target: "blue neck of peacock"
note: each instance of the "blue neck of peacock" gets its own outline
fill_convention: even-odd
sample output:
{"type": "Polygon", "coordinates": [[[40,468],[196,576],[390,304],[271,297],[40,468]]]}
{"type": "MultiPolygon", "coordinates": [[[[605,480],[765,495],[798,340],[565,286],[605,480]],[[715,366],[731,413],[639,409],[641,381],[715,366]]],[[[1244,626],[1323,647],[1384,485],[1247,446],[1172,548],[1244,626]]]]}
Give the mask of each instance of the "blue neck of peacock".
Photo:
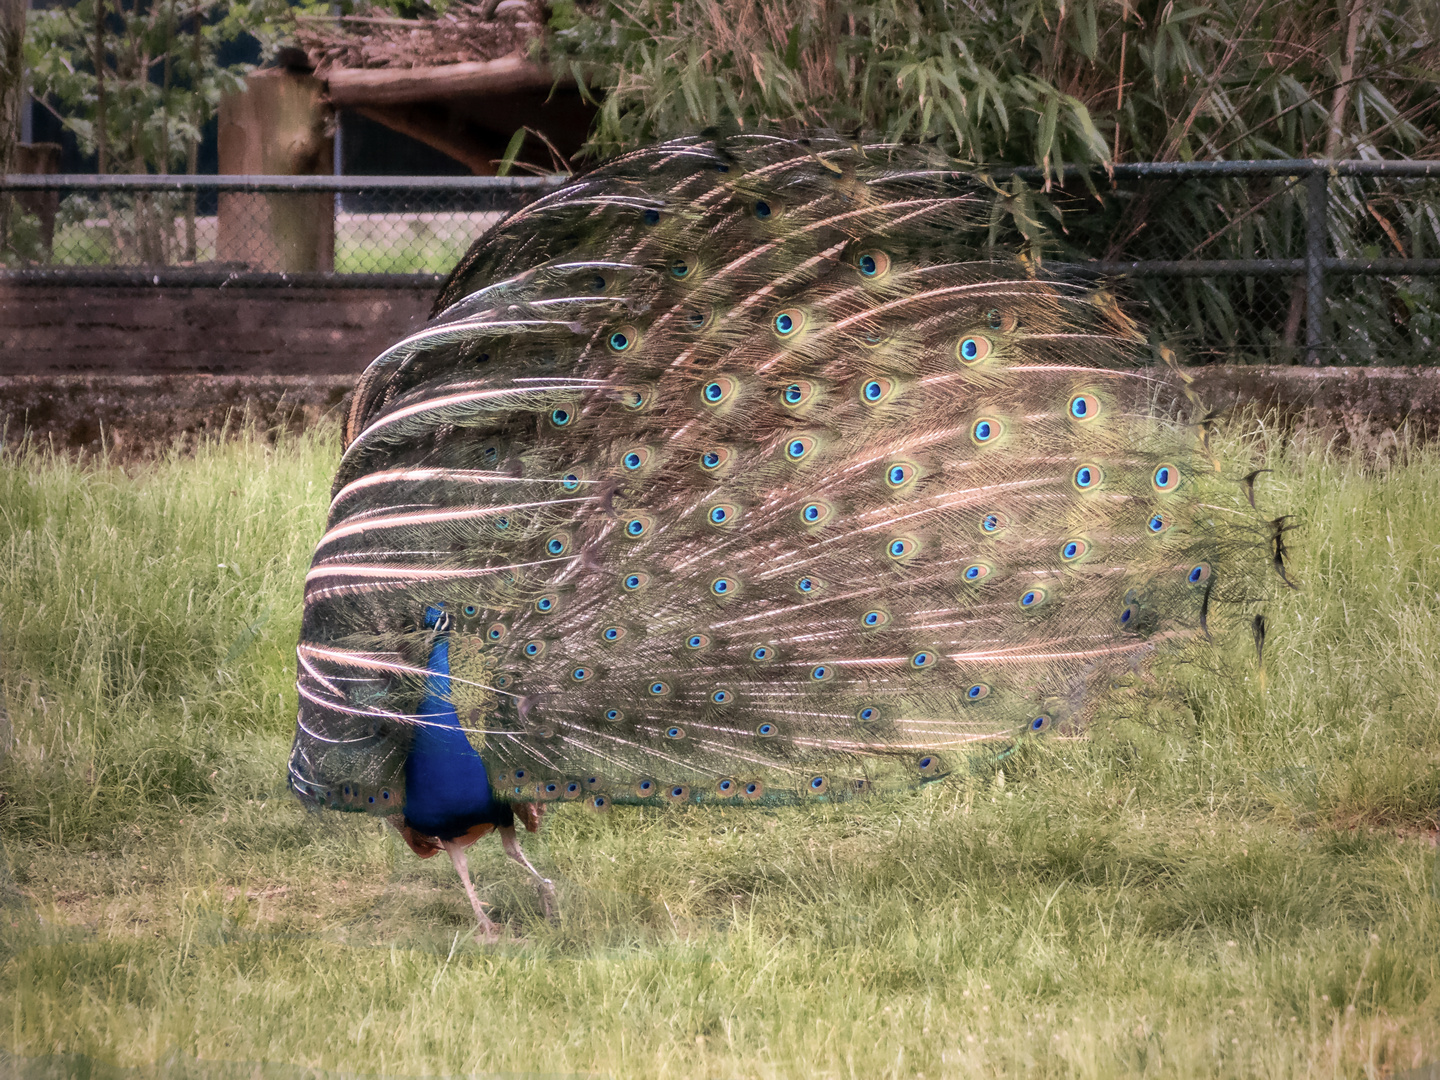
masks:
{"type": "Polygon", "coordinates": [[[424,696],[416,714],[421,718],[412,747],[413,754],[462,754],[479,758],[460,726],[457,713],[450,700],[451,688],[448,637],[441,635],[432,646],[426,666],[428,673],[424,681],[424,696]]]}

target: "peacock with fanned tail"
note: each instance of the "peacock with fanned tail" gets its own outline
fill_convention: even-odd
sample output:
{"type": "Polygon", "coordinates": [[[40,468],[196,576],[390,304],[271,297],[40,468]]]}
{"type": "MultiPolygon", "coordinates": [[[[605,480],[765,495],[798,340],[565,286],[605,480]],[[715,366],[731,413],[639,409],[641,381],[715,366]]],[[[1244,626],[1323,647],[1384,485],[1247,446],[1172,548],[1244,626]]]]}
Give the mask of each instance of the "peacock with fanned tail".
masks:
{"type": "Polygon", "coordinates": [[[1248,598],[1266,536],[1244,484],[1222,475],[1207,446],[1208,420],[1176,371],[1148,365],[1146,340],[1101,284],[985,253],[995,190],[912,147],[866,146],[820,132],[803,139],[761,134],[684,138],[620,157],[521,210],[480,239],[449,278],[429,324],[373,361],[354,394],[327,525],[308,576],[298,661],[299,723],[289,772],[292,789],[312,804],[390,815],[418,855],[450,852],[485,933],[495,934],[470,883],[463,847],[493,829],[550,893],[515,841],[516,818],[533,830],[547,802],[709,805],[827,800],[922,785],[1054,728],[1075,728],[1116,679],[1163,644],[1204,636],[1217,600],[1248,598]]]}

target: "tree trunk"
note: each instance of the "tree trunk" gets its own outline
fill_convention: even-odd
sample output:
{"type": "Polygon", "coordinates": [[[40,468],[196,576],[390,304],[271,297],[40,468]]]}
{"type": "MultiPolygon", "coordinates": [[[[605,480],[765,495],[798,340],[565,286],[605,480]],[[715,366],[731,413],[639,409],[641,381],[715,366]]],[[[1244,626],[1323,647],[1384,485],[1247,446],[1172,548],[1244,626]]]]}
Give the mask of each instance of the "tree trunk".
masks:
{"type": "MultiPolygon", "coordinates": [[[[26,16],[26,0],[0,0],[0,177],[13,171],[21,127],[21,103],[24,97],[24,73],[22,53],[26,16]]],[[[7,249],[9,242],[12,201],[8,193],[0,191],[0,254],[7,249]]]]}

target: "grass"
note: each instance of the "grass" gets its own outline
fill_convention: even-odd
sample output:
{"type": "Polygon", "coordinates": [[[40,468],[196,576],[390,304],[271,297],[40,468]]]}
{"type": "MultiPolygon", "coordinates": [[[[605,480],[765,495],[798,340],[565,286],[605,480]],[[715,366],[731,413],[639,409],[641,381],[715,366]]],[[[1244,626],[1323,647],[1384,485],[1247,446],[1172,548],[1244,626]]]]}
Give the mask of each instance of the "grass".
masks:
{"type": "Polygon", "coordinates": [[[556,812],[528,848],[561,888],[563,919],[546,925],[525,876],[487,841],[471,860],[484,897],[524,940],[486,948],[469,942],[470,910],[445,860],[418,861],[377,821],[305,813],[284,789],[299,591],[339,448],[329,430],[272,444],[252,435],[131,471],[24,451],[0,459],[0,646],[13,742],[0,771],[0,1074],[282,1077],[364,1073],[651,1077],[1388,1076],[1440,1059],[1440,879],[1435,849],[1440,773],[1440,450],[1409,447],[1384,466],[1301,444],[1271,451],[1270,504],[1298,510],[1293,572],[1304,588],[1272,601],[1265,689],[1242,640],[1230,640],[1204,665],[1168,663],[1130,699],[1152,704],[1104,719],[1085,739],[1049,742],[1006,761],[1004,770],[869,804],[782,810],[556,812]]]}

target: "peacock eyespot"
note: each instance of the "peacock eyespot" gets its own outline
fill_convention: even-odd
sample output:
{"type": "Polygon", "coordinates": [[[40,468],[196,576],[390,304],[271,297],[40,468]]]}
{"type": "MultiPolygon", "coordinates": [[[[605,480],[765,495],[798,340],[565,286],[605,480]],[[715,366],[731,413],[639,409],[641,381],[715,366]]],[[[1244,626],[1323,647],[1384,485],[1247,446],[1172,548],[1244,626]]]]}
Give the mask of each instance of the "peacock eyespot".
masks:
{"type": "Polygon", "coordinates": [[[537,613],[543,614],[547,614],[555,610],[558,605],[558,599],[556,596],[547,594],[540,597],[534,602],[534,608],[537,613]]]}
{"type": "Polygon", "coordinates": [[[648,684],[647,690],[650,695],[656,697],[667,696],[671,690],[670,684],[662,680],[656,680],[648,684]]]}
{"type": "Polygon", "coordinates": [[[1203,562],[1191,567],[1186,576],[1189,584],[1193,585],[1202,584],[1208,580],[1211,574],[1211,568],[1209,564],[1203,562]]]}
{"type": "Polygon", "coordinates": [[[1072,476],[1072,482],[1075,488],[1082,491],[1092,490],[1099,487],[1103,480],[1103,473],[1099,466],[1085,462],[1076,468],[1072,476]]]}
{"type": "Polygon", "coordinates": [[[687,648],[693,650],[699,650],[708,647],[711,640],[709,636],[701,633],[697,633],[687,636],[685,644],[687,648]]]}
{"type": "Polygon", "coordinates": [[[644,536],[652,526],[652,520],[646,515],[638,515],[626,521],[624,528],[625,535],[629,538],[636,539],[644,536]]]}
{"type": "Polygon", "coordinates": [[[1154,470],[1152,477],[1152,485],[1157,492],[1172,492],[1178,487],[1180,480],[1179,470],[1175,466],[1168,464],[1162,464],[1154,470]]]}
{"type": "Polygon", "coordinates": [[[809,404],[815,399],[817,391],[816,387],[813,383],[803,380],[798,380],[785,386],[781,392],[781,402],[787,408],[792,410],[799,409],[809,404]]]}
{"type": "Polygon", "coordinates": [[[756,729],[756,734],[763,738],[773,737],[778,734],[778,729],[776,725],[769,722],[765,722],[758,725],[756,729]]]}
{"type": "Polygon", "coordinates": [[[1119,621],[1122,627],[1128,627],[1137,617],[1139,613],[1138,605],[1132,603],[1126,605],[1122,610],[1119,616],[1119,621]]]}
{"type": "Polygon", "coordinates": [[[1085,539],[1076,537],[1068,540],[1063,544],[1061,551],[1061,559],[1067,563],[1073,563],[1083,558],[1089,552],[1089,544],[1085,539]]]}
{"type": "Polygon", "coordinates": [[[874,609],[864,613],[860,620],[863,626],[868,629],[879,629],[889,624],[891,620],[890,614],[882,609],[874,609]]]}
{"type": "Polygon", "coordinates": [[[806,320],[805,313],[798,309],[786,309],[775,316],[773,322],[775,333],[783,339],[793,337],[804,327],[806,320]]]}
{"type": "Polygon", "coordinates": [[[739,387],[738,381],[728,376],[718,376],[703,386],[701,393],[702,399],[707,406],[718,406],[729,401],[737,394],[739,387]]]}
{"type": "Polygon", "coordinates": [[[638,343],[639,333],[633,326],[625,325],[614,329],[610,334],[607,340],[607,344],[610,350],[616,353],[623,353],[630,350],[638,343]]]}
{"type": "Polygon", "coordinates": [[[511,520],[505,516],[497,517],[494,523],[497,531],[507,531],[511,525],[511,520]]]}
{"type": "Polygon", "coordinates": [[[732,595],[738,591],[738,583],[733,579],[722,576],[713,580],[710,585],[710,591],[718,597],[724,597],[732,595]]]}
{"type": "Polygon", "coordinates": [[[972,702],[981,700],[989,695],[990,691],[990,687],[982,683],[976,683],[968,687],[966,691],[966,700],[972,702]]]}
{"type": "Polygon", "coordinates": [[[934,652],[930,650],[920,650],[913,654],[910,659],[910,666],[916,669],[927,669],[935,665],[938,660],[938,655],[934,652]]]}
{"type": "Polygon", "coordinates": [[[563,796],[568,799],[578,798],[582,794],[583,790],[582,785],[577,781],[571,781],[567,782],[564,786],[563,791],[563,796]]]}
{"type": "Polygon", "coordinates": [[[465,617],[472,618],[478,614],[478,607],[473,604],[467,604],[463,606],[462,611],[465,617]]]}
{"type": "Polygon", "coordinates": [[[611,804],[609,799],[604,794],[598,794],[591,797],[587,802],[587,806],[594,812],[605,812],[609,810],[611,804]]]}
{"type": "Polygon", "coordinates": [[[620,399],[625,408],[631,411],[641,411],[650,403],[651,396],[648,391],[640,388],[632,387],[620,390],[620,399]]]}
{"type": "Polygon", "coordinates": [[[993,535],[1003,531],[1009,524],[1009,520],[1004,514],[997,512],[989,512],[980,517],[980,528],[983,533],[993,535]]]}
{"type": "Polygon", "coordinates": [[[876,706],[862,706],[857,712],[856,716],[858,720],[864,723],[872,722],[880,717],[880,711],[876,706]]]}
{"type": "Polygon", "coordinates": [[[494,681],[496,688],[500,690],[507,690],[513,682],[512,677],[507,674],[500,674],[494,681]]]}
{"type": "Polygon", "coordinates": [[[562,428],[570,425],[573,419],[573,414],[569,409],[563,408],[557,408],[552,411],[550,415],[550,421],[552,425],[558,428],[562,428]]]}
{"type": "Polygon", "coordinates": [[[833,510],[827,502],[816,502],[808,503],[802,508],[801,513],[802,522],[807,525],[820,525],[829,519],[833,510]]]}
{"type": "Polygon", "coordinates": [[[568,553],[572,545],[571,537],[566,533],[557,533],[549,538],[546,543],[546,552],[552,556],[560,556],[568,553]]]}
{"type": "Polygon", "coordinates": [[[677,784],[670,787],[666,793],[667,797],[673,802],[679,802],[687,800],[691,791],[687,785],[677,784]]]}
{"type": "Polygon", "coordinates": [[[516,783],[523,783],[528,779],[529,775],[528,770],[521,768],[516,768],[511,775],[516,783]]]}
{"type": "Polygon", "coordinates": [[[731,691],[724,689],[718,689],[711,694],[711,702],[718,705],[723,705],[731,703],[734,699],[734,695],[731,691]]]}
{"type": "Polygon", "coordinates": [[[620,710],[616,708],[609,708],[604,713],[604,718],[607,722],[614,723],[624,719],[624,713],[620,710]]]}
{"type": "Polygon", "coordinates": [[[890,463],[886,468],[885,478],[888,486],[893,489],[904,488],[914,481],[918,474],[918,469],[913,463],[905,462],[890,463]]]}
{"type": "Polygon", "coordinates": [[[1019,598],[1019,605],[1022,609],[1031,610],[1042,606],[1048,598],[1048,594],[1045,589],[1037,587],[1025,590],[1019,598]]]}
{"type": "Polygon", "coordinates": [[[622,466],[628,471],[634,472],[640,470],[649,463],[652,457],[651,449],[644,447],[637,447],[626,452],[622,458],[622,466]]]}
{"type": "Polygon", "coordinates": [[[984,360],[991,354],[993,347],[991,341],[983,335],[970,335],[961,339],[957,347],[957,356],[964,363],[968,365],[977,363],[984,360]]]}
{"type": "Polygon", "coordinates": [[[635,789],[636,795],[642,798],[647,798],[656,794],[659,789],[658,785],[655,781],[648,779],[643,779],[636,784],[635,789]]]}
{"type": "Polygon", "coordinates": [[[672,260],[669,267],[669,272],[672,277],[678,280],[682,280],[691,277],[695,272],[698,266],[698,261],[693,255],[677,256],[672,260]]]}
{"type": "Polygon", "coordinates": [[[1074,420],[1080,422],[1085,422],[1095,419],[1101,412],[1101,403],[1094,395],[1083,393],[1074,396],[1069,400],[1067,408],[1069,416],[1074,420]]]}
{"type": "Polygon", "coordinates": [[[711,314],[708,309],[688,309],[681,314],[685,328],[693,332],[697,332],[704,329],[710,322],[711,314]]]}
{"type": "Polygon", "coordinates": [[[875,405],[885,402],[892,396],[895,386],[892,380],[884,378],[877,378],[866,381],[861,388],[861,401],[868,405],[875,405]]]}
{"type": "Polygon", "coordinates": [[[812,668],[810,675],[811,680],[815,682],[826,682],[832,680],[836,674],[834,666],[830,664],[819,664],[812,668]]]}
{"type": "Polygon", "coordinates": [[[857,260],[857,267],[863,277],[870,278],[875,278],[883,276],[889,271],[891,264],[890,257],[883,251],[874,250],[861,253],[857,260]]]}
{"type": "Polygon", "coordinates": [[[733,504],[722,503],[711,507],[707,514],[707,518],[710,524],[717,526],[733,525],[740,515],[739,508],[733,504]]]}
{"type": "Polygon", "coordinates": [[[803,595],[812,596],[824,589],[824,582],[820,579],[806,576],[799,579],[796,583],[796,589],[803,595]]]}
{"type": "Polygon", "coordinates": [[[593,669],[583,666],[578,666],[572,670],[571,675],[572,679],[577,682],[583,682],[589,680],[593,674],[593,669]]]}
{"type": "Polygon", "coordinates": [[[886,553],[890,559],[897,561],[904,561],[914,556],[919,550],[918,541],[910,537],[898,537],[888,541],[886,545],[886,553]]]}
{"type": "Polygon", "coordinates": [[[1156,513],[1150,517],[1146,524],[1147,532],[1151,535],[1160,535],[1169,529],[1173,523],[1170,515],[1163,513],[1156,513]]]}
{"type": "Polygon", "coordinates": [[[761,662],[772,660],[776,654],[774,648],[767,646],[759,646],[752,650],[751,656],[753,660],[761,662]]]}
{"type": "Polygon", "coordinates": [[[807,786],[809,791],[813,794],[824,794],[828,789],[828,781],[826,777],[817,775],[811,778],[808,782],[807,786]]]}
{"type": "Polygon", "coordinates": [[[1049,728],[1051,724],[1051,717],[1047,714],[1042,714],[1033,718],[1029,724],[1029,731],[1036,733],[1043,732],[1049,728]]]}
{"type": "Polygon", "coordinates": [[[762,783],[758,781],[753,781],[744,785],[742,793],[746,798],[753,799],[758,799],[762,797],[764,793],[764,787],[762,783]]]}
{"type": "Polygon", "coordinates": [[[792,462],[798,462],[807,458],[814,450],[816,443],[814,437],[804,436],[799,436],[789,440],[786,444],[785,451],[787,459],[792,462]]]}
{"type": "Polygon", "coordinates": [[[996,418],[982,417],[974,422],[971,433],[972,440],[978,445],[989,445],[996,441],[1003,432],[1003,424],[996,418]]]}
{"type": "Polygon", "coordinates": [[[583,789],[594,791],[600,789],[604,784],[603,778],[597,775],[588,775],[581,781],[583,789]]]}
{"type": "Polygon", "coordinates": [[[988,563],[976,562],[965,567],[961,574],[962,580],[968,583],[976,583],[990,576],[992,569],[988,563]]]}
{"type": "Polygon", "coordinates": [[[717,795],[726,798],[732,797],[738,795],[740,790],[740,786],[737,781],[730,778],[723,778],[717,782],[715,788],[717,795]]]}
{"type": "Polygon", "coordinates": [[[523,647],[523,651],[525,656],[532,659],[537,658],[543,654],[546,647],[546,642],[539,640],[533,640],[526,643],[523,647]]]}
{"type": "Polygon", "coordinates": [[[730,463],[733,457],[733,452],[727,447],[718,447],[704,451],[700,458],[700,465],[706,472],[716,472],[730,463]]]}
{"type": "Polygon", "coordinates": [[[642,214],[642,219],[647,226],[654,226],[659,224],[660,220],[660,214],[659,210],[652,208],[646,208],[642,214]]]}
{"type": "Polygon", "coordinates": [[[684,729],[677,726],[672,726],[665,731],[665,737],[673,740],[683,739],[685,734],[684,729]]]}
{"type": "Polygon", "coordinates": [[[634,592],[649,582],[649,575],[642,573],[630,573],[623,576],[621,580],[622,586],[626,591],[634,592]]]}
{"type": "Polygon", "coordinates": [[[625,636],[626,632],[623,627],[616,625],[606,627],[602,630],[601,635],[602,639],[608,643],[613,643],[619,641],[625,636]]]}
{"type": "Polygon", "coordinates": [[[572,472],[564,475],[560,481],[562,489],[567,492],[574,492],[581,486],[581,477],[576,473],[572,472]]]}
{"type": "Polygon", "coordinates": [[[920,757],[916,763],[918,770],[922,776],[932,776],[936,775],[940,772],[941,766],[940,760],[937,756],[928,754],[920,757]]]}

